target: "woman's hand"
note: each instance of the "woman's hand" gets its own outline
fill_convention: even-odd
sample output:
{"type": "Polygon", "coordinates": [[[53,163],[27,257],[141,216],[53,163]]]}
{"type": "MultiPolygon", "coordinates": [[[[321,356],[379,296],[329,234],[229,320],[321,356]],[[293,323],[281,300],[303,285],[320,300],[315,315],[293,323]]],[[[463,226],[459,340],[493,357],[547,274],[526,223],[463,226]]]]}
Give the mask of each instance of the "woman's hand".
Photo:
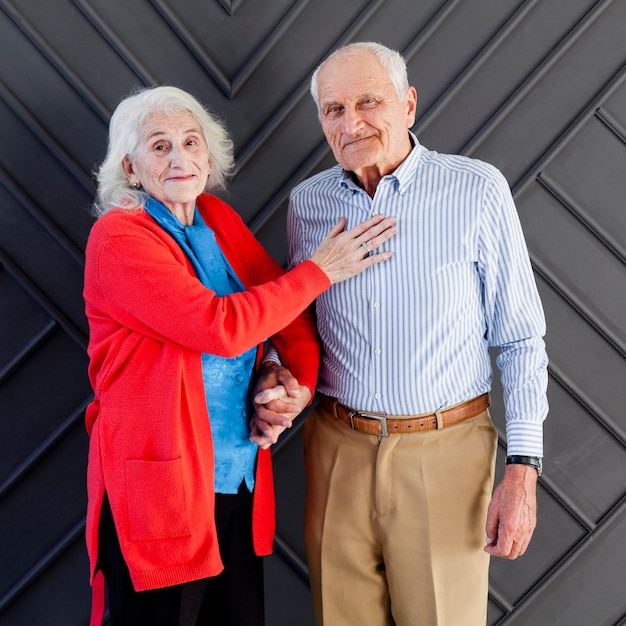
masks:
{"type": "Polygon", "coordinates": [[[393,253],[389,251],[376,254],[370,254],[397,233],[395,218],[379,215],[369,219],[345,232],[346,219],[342,218],[331,230],[311,256],[310,260],[316,263],[327,275],[332,283],[341,282],[359,274],[367,268],[391,258],[393,253]]]}
{"type": "Polygon", "coordinates": [[[253,402],[255,410],[255,415],[250,422],[250,439],[260,447],[264,449],[277,442],[279,436],[286,428],[290,428],[294,420],[310,402],[312,395],[310,390],[305,386],[300,385],[295,377],[291,374],[289,370],[275,363],[267,362],[262,365],[259,378],[253,396],[253,402]]]}

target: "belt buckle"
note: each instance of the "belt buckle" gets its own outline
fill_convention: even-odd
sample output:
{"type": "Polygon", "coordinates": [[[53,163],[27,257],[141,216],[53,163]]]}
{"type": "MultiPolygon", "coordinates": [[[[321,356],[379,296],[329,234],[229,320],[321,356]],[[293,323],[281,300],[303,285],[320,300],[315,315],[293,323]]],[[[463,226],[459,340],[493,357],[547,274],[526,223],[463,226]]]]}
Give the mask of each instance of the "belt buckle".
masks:
{"type": "Polygon", "coordinates": [[[381,433],[377,436],[388,437],[388,430],[386,420],[387,418],[384,416],[375,415],[356,411],[350,411],[349,415],[350,419],[350,425],[353,430],[357,430],[354,427],[353,417],[360,417],[364,418],[378,421],[381,425],[381,433]]]}

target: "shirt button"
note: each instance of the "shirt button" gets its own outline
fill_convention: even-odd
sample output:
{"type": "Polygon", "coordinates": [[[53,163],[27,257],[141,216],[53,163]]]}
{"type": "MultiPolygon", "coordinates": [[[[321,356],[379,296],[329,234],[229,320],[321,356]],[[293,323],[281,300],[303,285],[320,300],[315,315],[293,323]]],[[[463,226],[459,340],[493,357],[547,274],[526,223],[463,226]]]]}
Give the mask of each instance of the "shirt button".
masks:
{"type": "Polygon", "coordinates": [[[378,392],[374,394],[374,396],[376,399],[380,399],[381,398],[381,394],[378,392]]]}
{"type": "Polygon", "coordinates": [[[380,348],[376,348],[374,351],[374,352],[376,355],[380,355],[381,354],[381,350],[380,348]]]}
{"type": "Polygon", "coordinates": [[[244,379],[242,375],[241,374],[237,374],[236,376],[236,380],[241,383],[244,379]]]}
{"type": "Polygon", "coordinates": [[[373,304],[374,308],[380,308],[380,303],[378,302],[374,302],[373,304]]]}
{"type": "Polygon", "coordinates": [[[400,187],[399,189],[399,193],[402,194],[403,194],[407,191],[406,190],[404,187],[400,187]]]}
{"type": "Polygon", "coordinates": [[[373,216],[375,216],[379,215],[379,212],[378,211],[374,211],[370,214],[373,216]]]}

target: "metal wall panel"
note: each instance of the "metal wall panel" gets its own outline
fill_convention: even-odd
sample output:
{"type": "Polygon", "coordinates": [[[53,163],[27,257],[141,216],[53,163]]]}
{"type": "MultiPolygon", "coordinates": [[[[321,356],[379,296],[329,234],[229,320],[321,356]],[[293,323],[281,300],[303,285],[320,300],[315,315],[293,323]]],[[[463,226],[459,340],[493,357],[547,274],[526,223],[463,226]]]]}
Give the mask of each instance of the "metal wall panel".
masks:
{"type": "MultiPolygon", "coordinates": [[[[0,625],[87,625],[90,604],[84,539],[86,436],[82,420],[91,393],[86,376],[87,327],[82,303],[83,250],[92,220],[93,170],[104,155],[108,119],[118,100],[138,85],[174,84],[190,91],[226,119],[236,144],[236,171],[225,196],[281,264],[286,258],[285,222],[288,191],[302,179],[332,164],[307,88],[311,71],[334,47],[353,40],[377,40],[404,52],[420,98],[415,130],[423,144],[443,152],[461,152],[491,162],[503,170],[513,188],[547,315],[551,413],[546,425],[545,475],[539,487],[539,525],[528,553],[516,562],[492,561],[488,624],[606,626],[626,623],[623,571],[626,560],[626,271],[626,36],[625,0],[271,0],[0,0],[0,563],[0,625]]],[[[274,449],[278,503],[278,532],[275,555],[266,560],[268,626],[312,625],[302,528],[304,488],[300,421],[274,449]]],[[[497,384],[492,412],[501,436],[500,473],[505,449],[502,403],[497,384]]]]}

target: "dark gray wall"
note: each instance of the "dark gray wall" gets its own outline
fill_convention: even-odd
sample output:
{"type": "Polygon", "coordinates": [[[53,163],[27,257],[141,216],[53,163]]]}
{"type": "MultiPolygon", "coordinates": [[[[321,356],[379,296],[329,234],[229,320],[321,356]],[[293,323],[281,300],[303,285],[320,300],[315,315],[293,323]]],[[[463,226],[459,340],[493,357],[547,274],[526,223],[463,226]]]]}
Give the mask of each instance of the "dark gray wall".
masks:
{"type": "MultiPolygon", "coordinates": [[[[403,52],[420,96],[416,134],[428,148],[468,154],[491,162],[504,171],[514,191],[547,314],[551,414],[546,426],[545,477],[541,480],[539,527],[528,554],[517,562],[492,562],[489,624],[606,626],[626,623],[626,391],[626,64],[626,0],[0,0],[0,625],[87,625],[89,600],[84,542],[86,436],[82,417],[91,393],[86,378],[86,326],[81,295],[84,244],[91,224],[92,170],[104,155],[107,121],[116,103],[136,85],[170,83],[189,90],[226,118],[237,146],[237,172],[226,196],[280,263],[287,255],[284,227],[287,193],[298,180],[334,163],[323,140],[307,90],[311,69],[336,46],[352,40],[378,40],[403,52]]],[[[277,553],[266,562],[269,626],[311,624],[302,538],[303,475],[298,427],[275,450],[279,511],[277,553]]],[[[501,404],[497,391],[493,414],[502,433],[501,404]]]]}

